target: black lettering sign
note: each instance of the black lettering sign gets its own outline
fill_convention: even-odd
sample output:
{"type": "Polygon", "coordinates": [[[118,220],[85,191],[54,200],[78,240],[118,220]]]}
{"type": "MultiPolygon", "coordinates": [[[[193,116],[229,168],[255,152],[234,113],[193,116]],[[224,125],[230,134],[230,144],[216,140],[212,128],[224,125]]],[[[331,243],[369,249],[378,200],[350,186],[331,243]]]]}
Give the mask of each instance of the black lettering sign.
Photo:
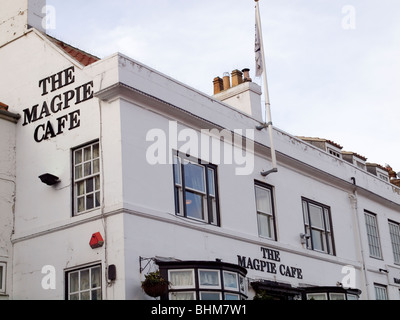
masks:
{"type": "MultiPolygon", "coordinates": [[[[280,252],[272,249],[261,247],[262,257],[263,259],[252,258],[244,256],[237,255],[238,261],[238,265],[248,269],[269,273],[276,274],[279,269],[280,275],[293,278],[303,279],[302,269],[297,267],[289,266],[282,264],[278,265],[274,262],[280,262],[280,252]]],[[[400,279],[396,279],[399,280],[400,284],[400,279]]]]}
{"type": "MultiPolygon", "coordinates": [[[[40,104],[36,104],[31,107],[23,110],[23,126],[27,125],[59,113],[66,109],[91,99],[94,97],[93,86],[93,80],[73,89],[57,94],[52,97],[45,100],[40,104]]],[[[80,109],[58,116],[53,124],[49,119],[46,123],[41,123],[35,127],[33,139],[37,142],[50,139],[65,132],[66,129],[71,130],[80,127],[80,109]]],[[[74,67],[73,66],[43,79],[39,80],[39,87],[41,90],[41,95],[45,96],[58,90],[75,82],[74,67]]]]}

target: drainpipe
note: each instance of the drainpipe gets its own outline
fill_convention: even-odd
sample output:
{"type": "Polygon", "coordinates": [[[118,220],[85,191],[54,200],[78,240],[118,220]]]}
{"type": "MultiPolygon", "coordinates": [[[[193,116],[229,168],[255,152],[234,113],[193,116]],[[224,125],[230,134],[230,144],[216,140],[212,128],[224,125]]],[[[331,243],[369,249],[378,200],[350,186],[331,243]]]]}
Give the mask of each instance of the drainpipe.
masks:
{"type": "Polygon", "coordinates": [[[358,259],[362,265],[362,289],[366,294],[367,300],[370,300],[369,285],[368,273],[367,273],[365,261],[366,261],[366,255],[362,239],[361,238],[361,232],[360,234],[361,229],[360,214],[358,208],[358,195],[357,190],[356,181],[354,177],[352,177],[354,187],[353,191],[349,196],[350,201],[352,205],[353,213],[353,223],[355,227],[355,242],[357,247],[358,259]]]}

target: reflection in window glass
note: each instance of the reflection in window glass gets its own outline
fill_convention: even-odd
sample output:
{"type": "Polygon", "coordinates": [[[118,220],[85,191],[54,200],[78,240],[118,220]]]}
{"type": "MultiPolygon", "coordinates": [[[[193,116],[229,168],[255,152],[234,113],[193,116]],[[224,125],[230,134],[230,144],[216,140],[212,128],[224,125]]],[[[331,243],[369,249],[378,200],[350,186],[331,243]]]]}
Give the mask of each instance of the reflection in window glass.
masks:
{"type": "Polygon", "coordinates": [[[200,270],[199,273],[199,278],[200,286],[209,286],[218,287],[220,286],[220,282],[219,271],[207,270],[200,270]]]}
{"type": "Polygon", "coordinates": [[[200,292],[200,300],[221,300],[221,294],[218,292],[200,292]]]}

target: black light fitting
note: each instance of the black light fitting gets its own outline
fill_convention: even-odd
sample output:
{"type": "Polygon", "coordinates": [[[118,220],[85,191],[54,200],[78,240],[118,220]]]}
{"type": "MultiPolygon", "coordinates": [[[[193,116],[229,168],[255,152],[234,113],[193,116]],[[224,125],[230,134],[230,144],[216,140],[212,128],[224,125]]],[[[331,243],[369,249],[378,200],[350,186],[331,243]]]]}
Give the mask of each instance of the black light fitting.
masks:
{"type": "Polygon", "coordinates": [[[57,184],[59,181],[60,183],[59,177],[56,176],[49,173],[46,173],[39,176],[39,177],[42,182],[50,186],[57,184]]]}

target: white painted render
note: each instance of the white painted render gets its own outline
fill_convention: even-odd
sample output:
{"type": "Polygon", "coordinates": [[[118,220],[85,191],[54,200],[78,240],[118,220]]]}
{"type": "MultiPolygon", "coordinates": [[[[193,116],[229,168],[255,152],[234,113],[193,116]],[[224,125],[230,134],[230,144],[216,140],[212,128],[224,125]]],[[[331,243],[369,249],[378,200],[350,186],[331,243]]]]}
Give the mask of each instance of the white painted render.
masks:
{"type": "MultiPolygon", "coordinates": [[[[0,207],[1,217],[0,260],[7,263],[7,293],[10,299],[64,299],[66,287],[65,273],[78,267],[100,263],[102,267],[102,299],[148,299],[139,286],[147,270],[140,273],[139,257],[170,257],[182,260],[216,260],[238,264],[238,255],[260,259],[260,246],[280,251],[281,263],[303,269],[302,280],[248,269],[248,280],[266,279],[289,283],[293,286],[334,286],[343,279],[342,267],[349,265],[355,267],[357,288],[362,290],[361,299],[375,299],[373,283],[387,284],[389,299],[399,299],[399,285],[390,280],[395,276],[400,278],[400,268],[394,264],[387,219],[400,222],[400,189],[357,167],[293,136],[277,128],[272,131],[277,154],[278,172],[264,177],[259,173],[272,168],[268,132],[255,130],[262,120],[194,89],[119,53],[84,67],[70,57],[36,29],[29,29],[25,34],[0,48],[0,69],[5,76],[0,77],[1,101],[10,105],[10,111],[22,115],[18,123],[0,122],[0,207]],[[167,152],[173,146],[180,148],[186,140],[178,142],[173,130],[178,134],[189,128],[199,141],[209,137],[203,130],[213,129],[242,132],[234,147],[238,151],[254,144],[250,173],[238,176],[236,169],[244,165],[218,163],[218,180],[221,226],[209,225],[175,215],[172,163],[150,164],[145,155],[154,141],[147,141],[147,135],[153,128],[165,132],[167,152]],[[101,207],[79,216],[74,216],[72,206],[72,149],[97,139],[99,140],[101,152],[101,207]],[[331,210],[336,256],[307,249],[300,241],[299,234],[305,232],[301,201],[302,197],[327,205],[331,210]],[[42,102],[93,80],[93,98],[25,125],[24,110],[42,102]],[[254,189],[254,180],[273,185],[277,236],[277,241],[258,237],[254,189]],[[48,121],[54,124],[58,118],[80,109],[80,126],[39,143],[34,140],[35,129],[48,121]],[[377,214],[383,259],[369,258],[364,209],[377,214]],[[73,66],[75,82],[43,96],[38,81],[73,66]],[[41,269],[47,265],[54,266],[56,273],[56,289],[43,289],[42,281],[45,276],[41,269]],[[59,176],[60,182],[53,187],[41,183],[38,176],[47,172],[59,176]],[[89,245],[90,236],[99,231],[106,242],[101,248],[92,249],[89,245]],[[107,266],[114,263],[118,269],[116,282],[107,283],[107,266]],[[251,138],[245,134],[247,128],[255,134],[251,138]],[[390,274],[382,273],[378,269],[390,269],[390,274]]],[[[221,150],[228,147],[228,143],[218,142],[221,150]]],[[[255,293],[249,286],[249,299],[255,293]]]]}

